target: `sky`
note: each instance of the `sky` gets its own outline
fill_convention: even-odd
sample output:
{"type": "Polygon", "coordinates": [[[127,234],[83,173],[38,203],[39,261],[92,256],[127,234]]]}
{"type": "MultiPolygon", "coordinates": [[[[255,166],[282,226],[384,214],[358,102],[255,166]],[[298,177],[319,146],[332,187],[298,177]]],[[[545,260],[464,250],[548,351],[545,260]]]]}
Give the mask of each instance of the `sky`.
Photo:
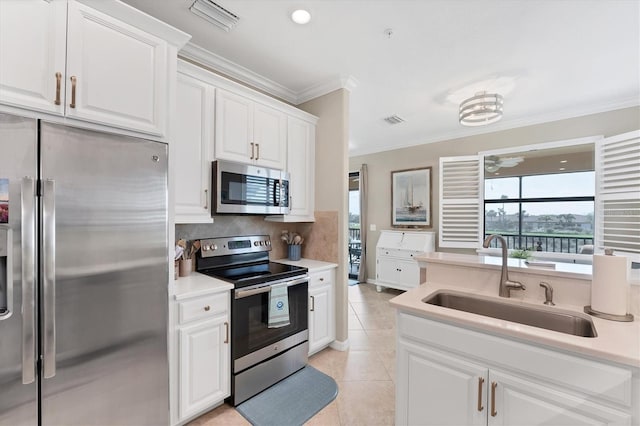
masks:
{"type": "Polygon", "coordinates": [[[8,188],[9,180],[0,178],[0,201],[8,201],[8,188]]]}

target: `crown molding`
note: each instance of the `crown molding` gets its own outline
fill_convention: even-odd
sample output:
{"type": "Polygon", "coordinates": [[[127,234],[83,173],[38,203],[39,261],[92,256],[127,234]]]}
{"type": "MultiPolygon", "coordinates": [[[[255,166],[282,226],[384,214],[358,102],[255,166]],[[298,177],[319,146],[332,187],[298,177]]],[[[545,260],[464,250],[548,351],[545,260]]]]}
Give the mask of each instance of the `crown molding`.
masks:
{"type": "Polygon", "coordinates": [[[305,102],[339,89],[344,89],[352,92],[358,85],[358,80],[352,76],[341,76],[333,78],[328,81],[310,87],[300,92],[296,92],[274,81],[260,75],[242,66],[213,53],[191,42],[185,45],[179,52],[179,56],[203,65],[226,75],[230,77],[288,102],[294,105],[298,105],[305,102]]]}
{"type": "Polygon", "coordinates": [[[573,108],[569,110],[551,112],[534,116],[495,123],[486,127],[462,128],[447,132],[444,132],[434,136],[388,148],[382,147],[376,147],[360,149],[356,148],[349,152],[349,157],[355,157],[386,152],[416,146],[485,134],[498,132],[523,127],[570,119],[589,115],[603,113],[628,108],[640,106],[640,102],[637,97],[631,97],[593,106],[593,105],[580,108],[573,108]]]}
{"type": "Polygon", "coordinates": [[[280,84],[262,76],[244,67],[226,59],[192,43],[188,43],[179,51],[179,55],[183,57],[201,64],[218,71],[226,75],[284,100],[295,105],[298,98],[297,93],[280,84]]]}
{"type": "Polygon", "coordinates": [[[302,91],[297,94],[297,101],[296,105],[303,103],[339,89],[344,89],[352,92],[358,85],[358,80],[352,76],[339,76],[322,83],[312,86],[302,91]]]}

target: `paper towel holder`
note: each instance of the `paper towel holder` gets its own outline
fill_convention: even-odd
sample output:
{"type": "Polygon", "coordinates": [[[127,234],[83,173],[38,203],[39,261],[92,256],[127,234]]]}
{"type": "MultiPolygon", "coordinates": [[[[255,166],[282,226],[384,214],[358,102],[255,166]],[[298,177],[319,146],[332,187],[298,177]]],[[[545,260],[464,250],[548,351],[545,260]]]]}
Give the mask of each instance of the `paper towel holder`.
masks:
{"type": "Polygon", "coordinates": [[[584,312],[595,317],[596,317],[608,320],[623,322],[631,322],[634,320],[634,316],[632,314],[618,315],[605,313],[594,310],[591,308],[591,304],[584,307],[584,312]]]}

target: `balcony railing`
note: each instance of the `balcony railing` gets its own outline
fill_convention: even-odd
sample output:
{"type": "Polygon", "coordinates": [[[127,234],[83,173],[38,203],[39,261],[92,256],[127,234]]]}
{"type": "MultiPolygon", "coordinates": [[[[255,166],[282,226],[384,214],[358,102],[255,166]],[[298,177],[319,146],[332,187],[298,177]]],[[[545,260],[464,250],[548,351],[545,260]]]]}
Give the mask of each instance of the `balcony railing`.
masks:
{"type": "Polygon", "coordinates": [[[358,241],[361,240],[360,236],[361,236],[360,232],[360,228],[351,228],[350,226],[349,231],[349,241],[354,241],[354,240],[358,241]]]}
{"type": "MultiPolygon", "coordinates": [[[[519,249],[517,250],[527,249],[533,251],[541,251],[563,253],[581,253],[583,246],[593,245],[593,238],[589,237],[553,236],[546,234],[535,234],[519,235],[499,234],[504,237],[507,243],[508,249],[519,249]]],[[[490,247],[498,247],[496,239],[490,243],[490,247]]],[[[488,232],[485,237],[491,234],[488,232]]]]}

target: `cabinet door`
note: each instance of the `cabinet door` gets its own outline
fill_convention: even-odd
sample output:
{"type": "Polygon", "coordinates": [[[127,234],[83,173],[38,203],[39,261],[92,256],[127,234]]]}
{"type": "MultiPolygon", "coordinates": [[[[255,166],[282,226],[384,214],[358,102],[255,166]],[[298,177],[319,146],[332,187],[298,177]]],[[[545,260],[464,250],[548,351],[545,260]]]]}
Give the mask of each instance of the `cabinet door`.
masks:
{"type": "Polygon", "coordinates": [[[63,115],[64,105],[66,22],[66,1],[23,0],[21,1],[0,1],[0,103],[63,115]],[[59,104],[56,105],[58,81],[57,73],[59,73],[59,104]]]}
{"type": "Polygon", "coordinates": [[[218,90],[216,96],[215,127],[215,158],[246,163],[253,163],[255,156],[255,146],[250,145],[253,139],[253,102],[248,99],[223,90],[218,90]]]}
{"type": "Polygon", "coordinates": [[[176,101],[175,136],[173,141],[175,188],[175,223],[211,223],[210,199],[211,165],[213,149],[213,106],[215,91],[213,87],[201,81],[183,74],[178,74],[176,101]]]}
{"type": "Polygon", "coordinates": [[[330,283],[321,286],[309,288],[309,354],[314,353],[328,344],[335,339],[334,313],[333,290],[333,285],[330,283]]]}
{"type": "Polygon", "coordinates": [[[255,156],[256,164],[261,166],[279,169],[285,169],[287,134],[287,123],[285,114],[277,110],[262,104],[254,103],[253,141],[255,144],[255,156]]]}
{"type": "Polygon", "coordinates": [[[287,140],[287,169],[290,174],[290,216],[295,216],[312,218],[314,214],[315,146],[315,126],[311,124],[289,116],[288,121],[287,140]]]}
{"type": "Polygon", "coordinates": [[[396,409],[396,424],[401,425],[486,425],[488,409],[487,405],[486,382],[488,375],[488,368],[406,342],[401,340],[398,346],[398,383],[403,384],[397,388],[396,409]]]}
{"type": "Polygon", "coordinates": [[[214,319],[179,329],[180,373],[179,384],[180,418],[183,419],[219,402],[230,395],[230,381],[229,321],[228,316],[221,316],[214,319]]]}
{"type": "Polygon", "coordinates": [[[590,402],[586,396],[582,398],[508,374],[492,369],[489,374],[488,390],[489,394],[489,425],[547,425],[551,426],[568,425],[626,425],[631,424],[631,415],[590,402]],[[492,411],[493,401],[495,397],[495,411],[492,411]],[[495,391],[491,388],[495,382],[495,391]]]}
{"type": "Polygon", "coordinates": [[[69,2],[68,11],[66,116],[162,136],[165,132],[166,90],[168,84],[167,69],[167,42],[77,2],[69,2]]]}

